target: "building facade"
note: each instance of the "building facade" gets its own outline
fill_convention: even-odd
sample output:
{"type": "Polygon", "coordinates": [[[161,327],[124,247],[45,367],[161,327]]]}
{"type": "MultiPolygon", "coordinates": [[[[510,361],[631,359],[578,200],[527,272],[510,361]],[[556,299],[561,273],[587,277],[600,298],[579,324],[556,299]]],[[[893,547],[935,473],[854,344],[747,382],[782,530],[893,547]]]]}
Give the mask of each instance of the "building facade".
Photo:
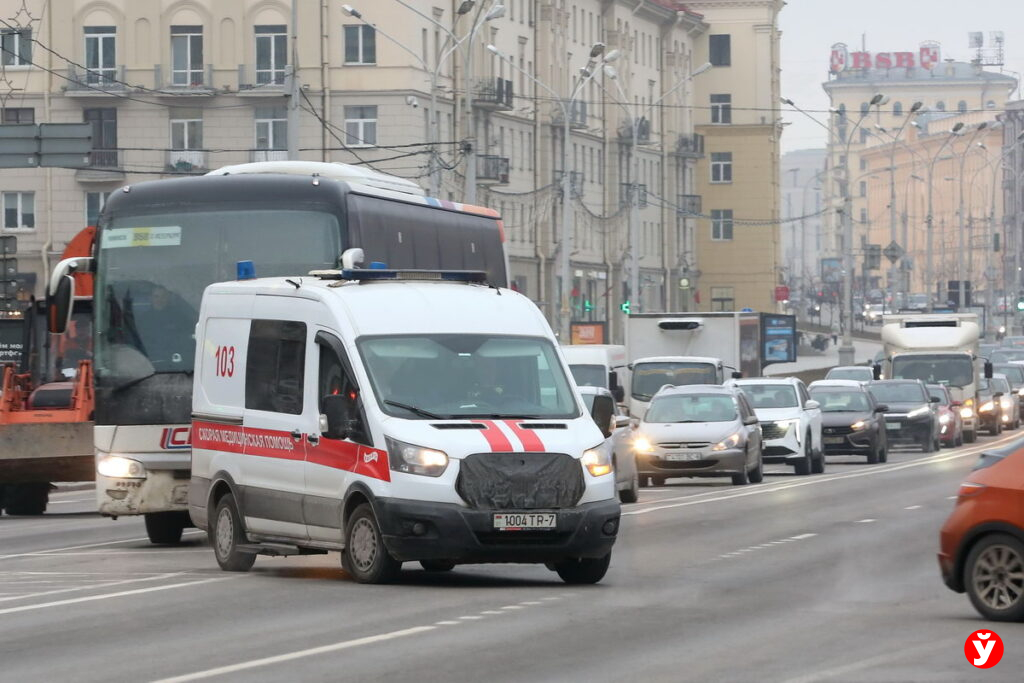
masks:
{"type": "Polygon", "coordinates": [[[800,149],[783,154],[781,158],[781,188],[780,263],[791,291],[805,292],[818,284],[818,267],[823,245],[823,190],[826,149],[800,149]]]}
{"type": "MultiPolygon", "coordinates": [[[[291,158],[365,165],[414,180],[442,198],[492,206],[504,215],[512,281],[554,321],[562,314],[559,292],[563,275],[570,278],[570,319],[602,326],[606,340],[622,340],[622,308],[653,311],[692,307],[698,290],[678,287],[684,277],[731,278],[730,263],[762,253],[723,256],[719,244],[700,255],[710,228],[708,204],[701,205],[701,176],[710,173],[698,125],[698,89],[733,95],[743,105],[750,79],[734,80],[763,54],[778,57],[773,11],[740,20],[732,43],[738,62],[694,75],[709,54],[709,24],[702,12],[730,11],[720,19],[725,33],[737,5],[775,6],[777,2],[701,2],[701,10],[669,0],[534,0],[478,1],[472,7],[455,0],[406,0],[350,6],[330,0],[297,1],[294,28],[289,0],[8,0],[0,2],[4,48],[0,87],[4,123],[90,122],[93,148],[87,168],[0,169],[5,234],[16,234],[26,290],[41,294],[43,279],[72,235],[95,221],[109,193],[127,184],[211,170],[227,164],[291,158]],[[570,250],[569,272],[559,266],[562,244],[570,250]],[[299,97],[289,97],[292,72],[297,80],[299,97]],[[639,292],[628,291],[635,265],[639,292]],[[563,202],[570,203],[569,221],[563,224],[563,202]]],[[[733,126],[720,126],[721,137],[734,136],[736,153],[751,155],[751,173],[772,175],[771,146],[758,136],[772,126],[736,114],[733,126]]],[[[777,91],[777,79],[753,89],[760,107],[777,91]]],[[[759,217],[778,203],[765,192],[759,203],[759,217]]],[[[738,296],[737,305],[763,306],[738,296]]]]}

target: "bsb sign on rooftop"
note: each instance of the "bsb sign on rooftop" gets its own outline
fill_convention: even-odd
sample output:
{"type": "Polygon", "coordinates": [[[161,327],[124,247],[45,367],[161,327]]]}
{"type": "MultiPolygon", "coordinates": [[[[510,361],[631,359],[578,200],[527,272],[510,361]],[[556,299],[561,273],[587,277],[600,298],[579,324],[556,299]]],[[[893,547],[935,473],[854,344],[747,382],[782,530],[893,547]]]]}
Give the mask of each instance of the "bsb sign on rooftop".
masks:
{"type": "Polygon", "coordinates": [[[931,70],[941,59],[939,43],[927,42],[920,45],[918,52],[886,52],[872,53],[864,51],[849,52],[846,44],[840,43],[834,44],[831,49],[830,72],[839,73],[849,69],[866,69],[913,68],[918,67],[931,70]]]}

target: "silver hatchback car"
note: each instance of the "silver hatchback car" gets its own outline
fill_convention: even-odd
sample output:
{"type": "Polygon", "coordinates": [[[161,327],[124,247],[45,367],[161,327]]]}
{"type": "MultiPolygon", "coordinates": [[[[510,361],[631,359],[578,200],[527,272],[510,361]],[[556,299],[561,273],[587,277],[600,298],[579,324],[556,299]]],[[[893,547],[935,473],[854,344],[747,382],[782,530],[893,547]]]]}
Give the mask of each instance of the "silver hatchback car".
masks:
{"type": "Polygon", "coordinates": [[[654,396],[645,416],[634,434],[633,445],[641,486],[663,484],[666,478],[681,477],[731,476],[735,485],[761,482],[763,474],[762,439],[757,417],[745,396],[737,388],[714,385],[688,385],[675,387],[666,386],[654,396]]]}

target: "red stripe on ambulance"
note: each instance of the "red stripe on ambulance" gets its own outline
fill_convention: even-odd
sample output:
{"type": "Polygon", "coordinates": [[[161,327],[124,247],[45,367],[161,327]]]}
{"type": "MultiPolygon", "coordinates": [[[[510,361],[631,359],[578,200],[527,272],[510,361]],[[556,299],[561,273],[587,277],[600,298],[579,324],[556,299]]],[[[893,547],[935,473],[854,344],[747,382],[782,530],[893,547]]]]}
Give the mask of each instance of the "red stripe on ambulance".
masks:
{"type": "Polygon", "coordinates": [[[487,441],[491,452],[512,452],[513,448],[511,442],[494,421],[486,420],[479,420],[472,423],[483,425],[485,429],[479,430],[487,441]]]}
{"type": "Polygon", "coordinates": [[[522,444],[523,448],[526,452],[543,452],[546,450],[542,441],[538,435],[532,430],[522,428],[516,421],[510,420],[505,420],[504,424],[512,431],[522,444]]]}

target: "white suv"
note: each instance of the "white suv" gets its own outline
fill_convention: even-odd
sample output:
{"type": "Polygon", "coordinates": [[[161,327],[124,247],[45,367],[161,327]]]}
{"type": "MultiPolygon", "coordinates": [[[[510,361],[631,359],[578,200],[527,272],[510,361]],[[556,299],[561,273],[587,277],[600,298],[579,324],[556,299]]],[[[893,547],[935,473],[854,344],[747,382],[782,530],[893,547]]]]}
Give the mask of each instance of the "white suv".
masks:
{"type": "Polygon", "coordinates": [[[823,473],[826,465],[822,443],[822,416],[818,402],[811,399],[804,383],[796,378],[733,379],[730,384],[739,387],[749,399],[760,422],[762,433],[764,463],[780,462],[794,466],[796,474],[823,473]]]}

